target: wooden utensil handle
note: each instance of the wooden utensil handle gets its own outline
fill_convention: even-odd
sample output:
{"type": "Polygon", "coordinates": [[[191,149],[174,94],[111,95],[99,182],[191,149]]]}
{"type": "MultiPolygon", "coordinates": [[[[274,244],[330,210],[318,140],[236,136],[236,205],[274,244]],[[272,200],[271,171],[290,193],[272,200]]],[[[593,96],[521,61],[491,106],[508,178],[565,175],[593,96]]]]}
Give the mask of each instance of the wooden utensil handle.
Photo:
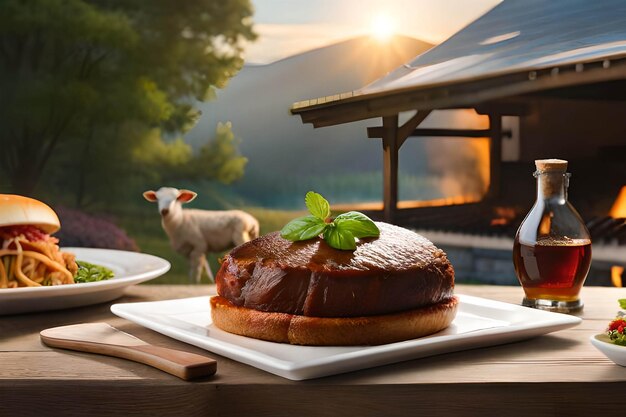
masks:
{"type": "Polygon", "coordinates": [[[55,338],[42,335],[41,337],[45,344],[54,347],[118,357],[146,364],[186,380],[212,375],[216,372],[217,364],[215,360],[197,354],[146,344],[142,344],[131,346],[125,346],[55,338]]]}
{"type": "Polygon", "coordinates": [[[186,380],[197,378],[203,376],[213,375],[216,371],[217,367],[217,363],[215,360],[196,354],[148,344],[147,345],[131,346],[126,348],[129,353],[128,359],[143,363],[157,368],[186,380]]]}

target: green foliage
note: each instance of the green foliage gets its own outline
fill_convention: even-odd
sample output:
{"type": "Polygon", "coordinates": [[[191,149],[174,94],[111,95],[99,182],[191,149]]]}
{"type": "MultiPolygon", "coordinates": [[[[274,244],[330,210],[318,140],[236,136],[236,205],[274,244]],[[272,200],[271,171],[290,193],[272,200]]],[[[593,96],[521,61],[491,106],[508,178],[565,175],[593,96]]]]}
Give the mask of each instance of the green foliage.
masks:
{"type": "Polygon", "coordinates": [[[356,238],[373,237],[378,236],[380,232],[378,228],[372,220],[364,214],[357,211],[350,211],[350,212],[339,214],[334,221],[338,228],[348,231],[356,238]]]}
{"type": "Polygon", "coordinates": [[[310,213],[314,216],[323,221],[324,221],[329,217],[331,213],[329,204],[327,200],[323,198],[320,194],[310,191],[305,195],[305,204],[310,213]]]}
{"type": "Polygon", "coordinates": [[[281,231],[281,236],[292,241],[298,241],[311,239],[320,235],[326,228],[326,223],[317,217],[310,215],[297,218],[287,223],[281,231]]]}
{"type": "Polygon", "coordinates": [[[188,165],[188,169],[182,175],[188,179],[199,179],[206,178],[215,179],[225,184],[229,184],[237,180],[243,176],[245,166],[248,160],[239,154],[238,145],[240,140],[233,135],[231,122],[217,124],[216,131],[216,136],[214,140],[210,140],[204,145],[200,149],[197,155],[191,159],[188,165]]]}
{"type": "Polygon", "coordinates": [[[228,185],[243,176],[247,159],[239,154],[238,145],[239,141],[232,132],[230,123],[219,123],[216,129],[216,137],[208,140],[195,154],[189,145],[180,138],[168,142],[161,140],[161,133],[159,129],[151,129],[148,133],[138,134],[137,145],[133,150],[133,161],[136,166],[141,167],[145,175],[155,182],[171,182],[185,180],[189,181],[202,180],[216,180],[228,185]]]}
{"type": "Polygon", "coordinates": [[[160,178],[159,169],[163,172],[172,172],[186,165],[192,157],[192,148],[180,138],[173,141],[167,142],[162,140],[160,129],[155,128],[145,132],[138,133],[137,144],[133,150],[133,161],[137,164],[143,167],[148,174],[160,178]]]}
{"type": "Polygon", "coordinates": [[[343,229],[340,225],[336,224],[332,224],[327,227],[324,231],[324,238],[327,243],[332,247],[343,250],[356,250],[356,245],[355,236],[348,230],[343,229]]]}
{"type": "Polygon", "coordinates": [[[333,221],[329,221],[330,211],[330,206],[327,200],[317,193],[310,191],[305,195],[305,203],[311,215],[297,218],[286,224],[281,231],[281,237],[293,241],[298,241],[311,239],[323,234],[324,239],[328,245],[334,248],[344,250],[356,250],[356,238],[373,237],[379,236],[380,232],[375,223],[368,217],[360,212],[352,211],[337,216],[333,221]]]}
{"type": "MultiPolygon", "coordinates": [[[[165,0],[2,0],[0,18],[0,121],[3,127],[0,131],[0,171],[11,191],[30,195],[43,178],[47,185],[72,184],[81,200],[85,189],[95,184],[103,187],[129,180],[128,175],[153,176],[153,172],[141,172],[148,164],[132,165],[139,148],[146,149],[148,142],[157,148],[150,156],[154,162],[170,151],[175,153],[165,161],[174,165],[191,156],[180,141],[164,142],[163,135],[176,137],[195,123],[199,114],[190,103],[209,97],[239,70],[242,64],[241,52],[245,41],[254,39],[251,18],[252,10],[249,0],[198,0],[191,2],[165,0]],[[107,183],[97,183],[97,178],[107,178],[107,183]]],[[[196,178],[212,177],[229,183],[240,177],[245,163],[234,148],[235,138],[219,138],[202,149],[197,159],[210,160],[206,153],[220,151],[196,178]]]]}

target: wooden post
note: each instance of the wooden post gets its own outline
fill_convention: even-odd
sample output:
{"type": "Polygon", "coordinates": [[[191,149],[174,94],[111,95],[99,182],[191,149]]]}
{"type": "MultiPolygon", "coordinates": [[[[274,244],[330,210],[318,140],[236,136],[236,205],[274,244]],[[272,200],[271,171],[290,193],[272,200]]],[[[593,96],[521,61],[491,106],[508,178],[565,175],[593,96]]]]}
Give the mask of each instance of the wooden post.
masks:
{"type": "Polygon", "coordinates": [[[396,216],[398,197],[398,116],[399,115],[383,116],[383,133],[382,137],[383,151],[383,202],[384,218],[386,222],[393,223],[396,216]]]}
{"type": "Polygon", "coordinates": [[[393,223],[397,214],[398,192],[398,153],[400,148],[404,142],[424,120],[430,114],[430,110],[419,110],[408,120],[401,126],[399,126],[399,115],[383,116],[383,121],[382,126],[367,128],[369,138],[382,138],[383,150],[383,214],[385,221],[393,223]]]}
{"type": "Polygon", "coordinates": [[[501,184],[502,132],[502,119],[500,114],[496,113],[489,113],[490,133],[490,182],[486,197],[489,199],[493,199],[499,196],[501,184]]]}

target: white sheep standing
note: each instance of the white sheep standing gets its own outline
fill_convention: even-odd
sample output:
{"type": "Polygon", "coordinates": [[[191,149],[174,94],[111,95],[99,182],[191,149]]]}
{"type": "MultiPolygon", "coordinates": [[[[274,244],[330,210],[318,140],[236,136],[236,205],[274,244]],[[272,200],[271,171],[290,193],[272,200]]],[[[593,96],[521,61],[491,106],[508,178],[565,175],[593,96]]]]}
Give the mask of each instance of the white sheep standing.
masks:
{"type": "Polygon", "coordinates": [[[240,210],[233,210],[215,211],[195,209],[183,209],[182,204],[192,201],[198,195],[193,191],[168,187],[163,187],[156,191],[147,191],[142,194],[148,202],[157,202],[162,221],[162,226],[169,238],[171,246],[174,250],[188,259],[190,264],[189,277],[196,282],[200,282],[203,267],[213,282],[214,278],[205,255],[209,252],[221,252],[232,248],[259,236],[259,223],[252,215],[240,210]]]}

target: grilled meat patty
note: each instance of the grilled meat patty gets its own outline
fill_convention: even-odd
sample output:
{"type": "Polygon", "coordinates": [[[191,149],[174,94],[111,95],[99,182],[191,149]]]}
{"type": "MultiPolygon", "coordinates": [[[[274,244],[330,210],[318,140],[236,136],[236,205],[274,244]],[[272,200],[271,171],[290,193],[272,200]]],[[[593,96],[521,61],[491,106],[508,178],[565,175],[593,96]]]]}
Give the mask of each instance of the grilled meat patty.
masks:
{"type": "Polygon", "coordinates": [[[388,314],[419,308],[448,300],[453,297],[454,271],[444,252],[422,236],[411,231],[385,223],[377,223],[381,233],[379,237],[361,239],[355,251],[342,251],[330,247],[321,239],[293,242],[283,239],[278,232],[268,234],[237,247],[226,257],[216,277],[218,294],[237,306],[268,312],[277,312],[316,317],[353,317],[388,314]]]}

